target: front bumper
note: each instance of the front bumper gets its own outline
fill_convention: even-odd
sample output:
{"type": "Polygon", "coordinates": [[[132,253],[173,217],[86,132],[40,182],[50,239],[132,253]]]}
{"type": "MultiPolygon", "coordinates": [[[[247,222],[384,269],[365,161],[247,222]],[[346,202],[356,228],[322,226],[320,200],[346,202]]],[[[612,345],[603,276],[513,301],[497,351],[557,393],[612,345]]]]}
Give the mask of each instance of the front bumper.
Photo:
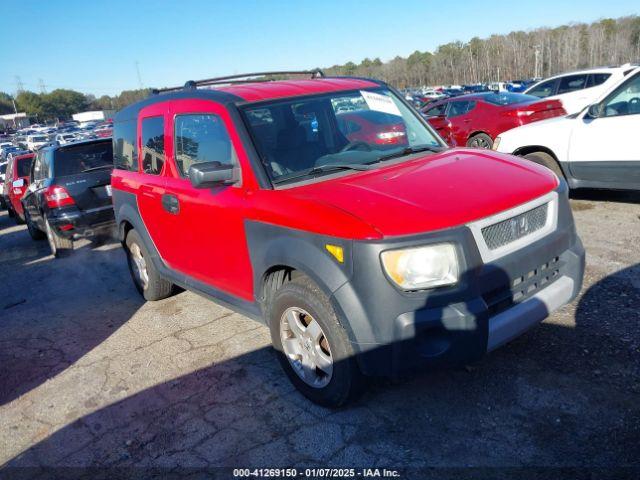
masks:
{"type": "Polygon", "coordinates": [[[110,205],[80,211],[77,207],[71,207],[56,209],[51,211],[48,216],[49,223],[56,231],[60,236],[68,239],[90,237],[99,234],[108,233],[115,225],[115,219],[113,207],[110,205]]]}
{"type": "Polygon", "coordinates": [[[552,312],[575,298],[581,289],[586,253],[576,232],[563,183],[559,190],[558,221],[554,231],[523,248],[487,263],[483,261],[471,231],[465,226],[406,239],[372,243],[353,243],[354,274],[351,280],[335,291],[332,300],[348,331],[362,371],[369,375],[392,375],[408,370],[436,365],[462,364],[479,359],[485,354],[511,340],[540,322],[552,312]],[[403,292],[392,286],[381,271],[379,258],[381,251],[446,241],[458,244],[463,273],[455,286],[419,292],[403,292]]]}

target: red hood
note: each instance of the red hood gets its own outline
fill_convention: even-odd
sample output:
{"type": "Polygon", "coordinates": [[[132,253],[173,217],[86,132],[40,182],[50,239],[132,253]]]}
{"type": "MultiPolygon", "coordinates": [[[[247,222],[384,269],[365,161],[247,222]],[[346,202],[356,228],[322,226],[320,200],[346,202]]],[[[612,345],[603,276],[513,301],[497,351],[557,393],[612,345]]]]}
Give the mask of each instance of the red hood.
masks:
{"type": "Polygon", "coordinates": [[[554,175],[548,170],[531,162],[495,152],[463,149],[453,149],[439,154],[427,155],[414,160],[372,171],[348,175],[340,178],[293,188],[288,192],[301,199],[332,205],[358,218],[385,236],[413,234],[457,226],[506,210],[552,191],[558,184],[554,175]]]}

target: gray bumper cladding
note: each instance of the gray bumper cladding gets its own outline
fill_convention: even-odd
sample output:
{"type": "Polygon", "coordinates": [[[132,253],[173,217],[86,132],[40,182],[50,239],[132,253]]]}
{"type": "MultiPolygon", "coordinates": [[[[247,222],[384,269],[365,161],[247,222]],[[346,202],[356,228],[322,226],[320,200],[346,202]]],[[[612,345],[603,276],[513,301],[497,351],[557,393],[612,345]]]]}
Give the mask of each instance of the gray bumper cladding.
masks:
{"type": "Polygon", "coordinates": [[[492,351],[520,335],[543,320],[552,312],[571,301],[574,290],[574,279],[564,275],[552,284],[525,301],[491,318],[489,324],[487,350],[492,351]]]}

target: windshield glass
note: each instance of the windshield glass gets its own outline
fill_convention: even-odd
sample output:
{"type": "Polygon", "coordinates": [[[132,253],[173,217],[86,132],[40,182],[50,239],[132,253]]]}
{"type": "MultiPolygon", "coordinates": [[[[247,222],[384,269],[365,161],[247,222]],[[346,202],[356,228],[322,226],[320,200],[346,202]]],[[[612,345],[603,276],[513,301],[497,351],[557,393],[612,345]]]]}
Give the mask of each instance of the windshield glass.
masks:
{"type": "Polygon", "coordinates": [[[43,136],[35,136],[37,137],[32,137],[32,141],[35,142],[46,142],[47,140],[47,138],[43,136]]]}
{"type": "MultiPolygon", "coordinates": [[[[442,142],[388,89],[377,89],[337,93],[284,101],[275,101],[245,108],[244,113],[247,124],[266,169],[274,183],[280,183],[294,178],[299,179],[304,172],[317,168],[325,168],[332,173],[331,165],[360,165],[374,163],[384,157],[413,148],[426,147],[443,147],[442,142]]],[[[325,172],[314,171],[313,176],[325,172]]]]}
{"type": "Polygon", "coordinates": [[[91,169],[99,168],[113,165],[113,156],[112,143],[110,142],[104,142],[85,144],[73,144],[69,147],[61,148],[55,151],[54,176],[59,177],[77,174],[84,172],[91,169]]]}
{"type": "Polygon", "coordinates": [[[539,101],[540,99],[532,95],[516,93],[504,92],[499,93],[488,93],[483,96],[484,101],[493,104],[502,106],[520,103],[539,101]]]}

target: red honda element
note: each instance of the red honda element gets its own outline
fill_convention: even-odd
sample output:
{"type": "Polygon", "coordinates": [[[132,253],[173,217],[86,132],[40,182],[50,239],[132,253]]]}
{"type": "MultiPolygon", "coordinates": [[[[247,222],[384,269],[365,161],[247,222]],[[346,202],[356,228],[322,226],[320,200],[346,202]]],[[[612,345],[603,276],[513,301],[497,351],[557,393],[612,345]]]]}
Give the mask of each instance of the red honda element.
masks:
{"type": "Polygon", "coordinates": [[[197,292],[267,324],[284,370],[295,386],[312,401],[329,406],[342,405],[361,388],[363,375],[390,375],[410,368],[469,362],[519,335],[574,298],[582,285],[585,254],[568,205],[566,184],[547,169],[526,160],[485,150],[449,149],[426,121],[389,86],[376,80],[325,77],[315,70],[309,79],[270,82],[266,73],[189,82],[183,87],[163,90],[117,113],[114,126],[113,202],[120,235],[135,285],[147,300],[159,300],[172,294],[175,285],[197,292]],[[358,125],[369,121],[374,111],[379,132],[403,132],[401,143],[376,142],[376,136],[351,136],[337,108],[349,104],[349,117],[358,125]]]}

